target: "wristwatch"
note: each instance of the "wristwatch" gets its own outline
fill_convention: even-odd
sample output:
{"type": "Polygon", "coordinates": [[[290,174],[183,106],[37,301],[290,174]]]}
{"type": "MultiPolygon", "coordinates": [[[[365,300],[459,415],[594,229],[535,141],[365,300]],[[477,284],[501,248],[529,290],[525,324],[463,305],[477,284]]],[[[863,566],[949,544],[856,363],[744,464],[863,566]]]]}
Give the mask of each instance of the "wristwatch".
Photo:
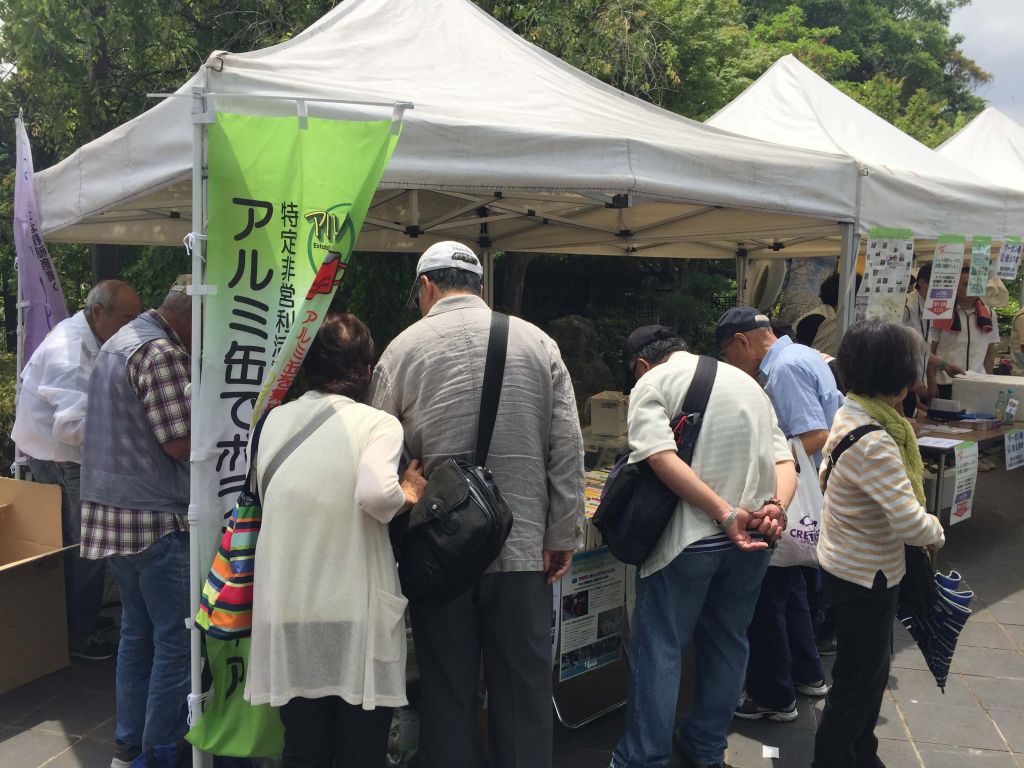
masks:
{"type": "Polygon", "coordinates": [[[721,520],[715,520],[715,524],[721,529],[724,530],[731,526],[736,519],[738,513],[736,506],[730,506],[729,513],[721,520]]]}

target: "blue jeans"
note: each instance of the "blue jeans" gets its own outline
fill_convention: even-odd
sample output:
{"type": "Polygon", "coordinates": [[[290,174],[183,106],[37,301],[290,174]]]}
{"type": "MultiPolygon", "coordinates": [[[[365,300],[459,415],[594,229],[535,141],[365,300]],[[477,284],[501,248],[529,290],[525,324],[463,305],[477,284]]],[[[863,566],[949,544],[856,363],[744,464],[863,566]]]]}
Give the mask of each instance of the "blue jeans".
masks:
{"type": "MultiPolygon", "coordinates": [[[[81,640],[95,630],[103,595],[106,559],[92,560],[82,558],[78,548],[66,552],[64,558],[67,607],[68,635],[72,643],[81,640]]],[[[33,480],[40,483],[60,485],[62,504],[61,514],[63,546],[81,543],[80,465],[73,462],[59,462],[39,460],[30,458],[28,464],[33,480]]]]}
{"type": "Polygon", "coordinates": [[[804,576],[800,567],[768,567],[752,621],[747,632],[751,650],[747,673],[746,689],[749,696],[761,706],[782,709],[787,708],[796,698],[795,683],[811,683],[824,679],[824,672],[814,639],[804,576]]]}
{"type": "Polygon", "coordinates": [[[120,742],[140,746],[143,750],[176,742],[183,737],[187,729],[187,698],[190,688],[190,643],[185,621],[189,614],[189,548],[187,532],[176,532],[165,536],[140,553],[110,558],[110,565],[119,588],[122,602],[121,638],[118,651],[116,688],[117,718],[115,737],[120,742]]]}
{"type": "Polygon", "coordinates": [[[724,759],[726,734],[743,686],[748,653],[747,631],[770,556],[768,551],[744,552],[734,547],[720,552],[679,554],[669,565],[651,575],[637,580],[635,609],[631,620],[630,663],[631,675],[624,734],[613,752],[613,768],[663,768],[669,764],[683,654],[692,637],[695,644],[696,662],[695,695],[691,712],[680,724],[680,745],[699,762],[715,763],[724,759]]]}

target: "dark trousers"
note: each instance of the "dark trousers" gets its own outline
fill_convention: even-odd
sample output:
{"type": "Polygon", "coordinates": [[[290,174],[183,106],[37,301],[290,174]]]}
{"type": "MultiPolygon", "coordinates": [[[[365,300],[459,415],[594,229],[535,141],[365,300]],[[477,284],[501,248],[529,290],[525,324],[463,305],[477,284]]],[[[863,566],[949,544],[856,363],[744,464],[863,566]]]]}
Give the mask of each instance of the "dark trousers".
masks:
{"type": "Polygon", "coordinates": [[[393,708],[380,707],[368,711],[348,703],[335,695],[316,699],[294,698],[280,708],[280,715],[285,730],[283,768],[382,768],[386,763],[388,742],[393,708]]]}
{"type": "Polygon", "coordinates": [[[824,601],[821,572],[817,566],[801,566],[801,572],[805,581],[808,607],[810,611],[815,640],[820,641],[834,637],[835,631],[833,614],[824,601]]]}
{"type": "Polygon", "coordinates": [[[783,709],[795,701],[794,682],[811,683],[824,679],[824,673],[815,643],[804,578],[800,567],[768,567],[753,618],[747,632],[750,649],[750,655],[747,668],[746,689],[749,696],[762,706],[783,709]]]}
{"type": "Polygon", "coordinates": [[[551,768],[553,746],[551,629],[553,592],[540,571],[485,574],[474,588],[445,605],[411,604],[410,612],[421,681],[420,734],[418,753],[418,768],[479,768],[481,760],[477,743],[475,716],[481,652],[488,695],[489,763],[494,768],[551,768]]]}
{"type": "MultiPolygon", "coordinates": [[[[89,560],[80,557],[78,547],[65,552],[65,575],[66,603],[69,639],[73,642],[82,640],[95,630],[96,622],[101,606],[107,560],[89,560]]],[[[72,462],[59,462],[28,459],[28,465],[35,482],[60,485],[62,498],[62,539],[65,546],[80,544],[81,537],[80,465],[72,462]]]]}
{"type": "Polygon", "coordinates": [[[833,669],[833,684],[828,694],[815,739],[814,768],[876,768],[878,742],[874,732],[889,674],[892,631],[898,598],[898,587],[888,588],[884,575],[880,571],[871,590],[849,582],[822,571],[825,596],[834,612],[836,621],[837,653],[833,669]]]}

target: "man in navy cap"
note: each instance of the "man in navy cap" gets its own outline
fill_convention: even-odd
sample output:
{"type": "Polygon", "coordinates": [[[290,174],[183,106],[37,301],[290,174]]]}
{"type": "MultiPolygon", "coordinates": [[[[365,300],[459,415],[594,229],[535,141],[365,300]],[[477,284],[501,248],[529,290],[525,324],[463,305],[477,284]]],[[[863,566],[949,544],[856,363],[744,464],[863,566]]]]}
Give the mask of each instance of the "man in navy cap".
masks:
{"type": "MultiPolygon", "coordinates": [[[[785,337],[777,338],[771,329],[769,318],[751,307],[736,307],[726,311],[718,321],[715,338],[724,359],[761,383],[775,407],[779,425],[787,438],[798,438],[810,459],[817,467],[835,413],[843,401],[832,373],[819,352],[785,337]]],[[[805,581],[800,567],[769,567],[748,633],[751,649],[745,694],[736,709],[736,717],[786,722],[797,718],[796,694],[821,697],[828,693],[822,666],[814,638],[805,581]]],[[[817,483],[817,476],[803,480],[817,483]]]]}
{"type": "Polygon", "coordinates": [[[746,634],[769,557],[767,540],[776,539],[785,523],[782,508],[792,497],[796,482],[793,459],[766,394],[753,380],[728,365],[718,366],[691,463],[687,464],[679,457],[670,421],[679,414],[698,365],[698,357],[688,352],[677,334],[663,326],[643,326],[626,339],[624,356],[632,386],[628,415],[630,462],[646,461],[657,477],[680,498],[675,512],[654,550],[638,570],[635,607],[631,617],[630,680],[625,731],[613,753],[612,768],[659,768],[669,763],[683,653],[692,640],[695,648],[697,674],[693,709],[680,724],[675,743],[687,768],[712,768],[723,765],[727,731],[743,684],[748,649],[746,634]]]}

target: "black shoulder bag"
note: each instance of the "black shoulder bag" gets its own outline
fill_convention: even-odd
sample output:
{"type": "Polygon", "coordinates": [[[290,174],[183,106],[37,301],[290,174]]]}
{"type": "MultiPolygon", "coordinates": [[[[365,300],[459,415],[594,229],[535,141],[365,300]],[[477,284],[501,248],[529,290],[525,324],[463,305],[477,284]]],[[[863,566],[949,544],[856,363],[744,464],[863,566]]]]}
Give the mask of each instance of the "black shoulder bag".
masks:
{"type": "MultiPolygon", "coordinates": [[[[592,522],[597,527],[610,551],[617,559],[628,564],[640,565],[647,559],[660,539],[674,512],[679,499],[655,474],[646,460],[630,464],[628,454],[618,461],[610,473],[592,522]]],[[[695,447],[717,371],[717,361],[710,357],[700,355],[696,372],[684,399],[681,412],[671,423],[680,459],[691,465],[695,447]]]]}
{"type": "Polygon", "coordinates": [[[433,604],[446,603],[469,589],[499,554],[513,526],[512,513],[486,465],[500,399],[507,347],[509,316],[492,312],[482,392],[474,466],[457,457],[449,457],[431,473],[422,497],[409,513],[395,518],[390,525],[390,537],[398,565],[402,591],[409,600],[433,604]]]}
{"type": "MultiPolygon", "coordinates": [[[[931,560],[924,547],[905,545],[905,574],[899,585],[899,603],[900,611],[923,615],[930,611],[938,597],[931,560]]],[[[867,424],[855,428],[841,439],[830,454],[823,481],[826,486],[832,471],[840,456],[866,434],[881,430],[882,426],[867,424]]]]}

